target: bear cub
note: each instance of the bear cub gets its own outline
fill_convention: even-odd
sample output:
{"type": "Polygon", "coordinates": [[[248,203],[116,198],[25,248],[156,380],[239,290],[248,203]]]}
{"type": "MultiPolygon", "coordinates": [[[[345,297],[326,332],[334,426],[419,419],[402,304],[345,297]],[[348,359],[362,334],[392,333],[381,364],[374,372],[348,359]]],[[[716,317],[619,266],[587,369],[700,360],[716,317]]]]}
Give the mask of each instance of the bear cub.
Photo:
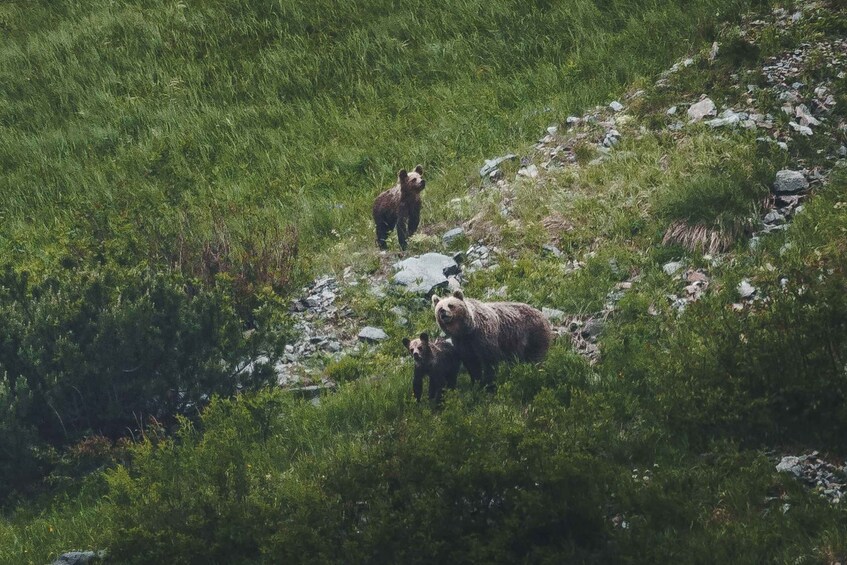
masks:
{"type": "Polygon", "coordinates": [[[415,365],[413,380],[413,393],[416,400],[420,402],[424,376],[429,375],[429,381],[428,396],[430,400],[440,400],[444,387],[455,388],[461,364],[458,353],[453,345],[449,341],[439,338],[431,341],[427,333],[421,333],[419,339],[411,340],[404,338],[403,343],[413,358],[415,365]]]}
{"type": "Polygon", "coordinates": [[[497,364],[502,361],[540,362],[545,359],[553,337],[551,325],[540,311],[524,303],[506,302],[483,302],[465,297],[461,291],[455,291],[452,296],[440,299],[436,296],[431,297],[437,323],[452,340],[473,382],[480,380],[487,386],[493,385],[494,375],[497,364]]]}
{"type": "Polygon", "coordinates": [[[387,249],[386,239],[391,230],[396,227],[399,244],[402,250],[406,249],[407,239],[415,233],[419,224],[422,205],[421,194],[427,182],[422,178],[423,172],[423,166],[419,165],[409,174],[404,168],[398,172],[398,183],[392,188],[381,193],[375,200],[373,206],[373,217],[376,227],[376,238],[378,246],[382,249],[387,249]]]}

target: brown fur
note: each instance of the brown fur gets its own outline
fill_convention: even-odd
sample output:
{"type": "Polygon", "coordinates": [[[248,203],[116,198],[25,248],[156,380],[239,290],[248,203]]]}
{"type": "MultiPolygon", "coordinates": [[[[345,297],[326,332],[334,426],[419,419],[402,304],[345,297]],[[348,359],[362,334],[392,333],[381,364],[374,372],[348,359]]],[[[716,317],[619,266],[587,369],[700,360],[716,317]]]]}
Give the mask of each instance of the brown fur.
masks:
{"type": "Polygon", "coordinates": [[[461,291],[455,291],[452,296],[443,299],[433,296],[432,301],[437,322],[444,332],[451,337],[462,361],[467,369],[473,382],[480,380],[487,385],[493,384],[494,372],[498,363],[504,361],[540,362],[544,360],[552,340],[552,328],[540,311],[526,304],[510,302],[495,302],[487,303],[472,299],[466,299],[461,291]]]}
{"type": "Polygon", "coordinates": [[[440,400],[442,391],[446,387],[455,388],[461,363],[458,353],[450,342],[440,338],[431,341],[427,333],[421,333],[419,339],[411,340],[404,338],[403,343],[412,356],[415,362],[415,369],[413,379],[413,393],[417,401],[421,400],[423,376],[429,375],[429,383],[428,396],[430,400],[440,400]]]}
{"type": "Polygon", "coordinates": [[[375,199],[372,212],[376,228],[376,240],[381,249],[387,249],[387,237],[391,230],[396,227],[399,242],[401,249],[406,250],[407,239],[415,233],[419,224],[422,205],[421,194],[427,182],[422,178],[423,172],[423,166],[419,165],[409,174],[404,168],[398,172],[398,183],[392,188],[383,192],[375,199]]]}

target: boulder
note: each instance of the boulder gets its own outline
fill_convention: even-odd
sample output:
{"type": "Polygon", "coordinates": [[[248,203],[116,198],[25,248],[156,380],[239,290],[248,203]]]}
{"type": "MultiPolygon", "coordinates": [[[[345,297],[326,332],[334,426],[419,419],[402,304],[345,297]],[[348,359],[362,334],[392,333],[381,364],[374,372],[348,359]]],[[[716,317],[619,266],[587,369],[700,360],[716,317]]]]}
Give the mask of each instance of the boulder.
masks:
{"type": "Polygon", "coordinates": [[[806,179],[802,172],[785,169],[777,172],[775,181],[773,187],[773,192],[779,195],[786,194],[791,194],[804,191],[809,187],[809,183],[806,179]]]}
{"type": "Polygon", "coordinates": [[[451,257],[437,253],[428,253],[423,255],[409,258],[394,264],[394,268],[398,270],[391,279],[393,283],[405,287],[406,291],[428,295],[438,289],[447,287],[448,283],[447,277],[459,273],[460,269],[457,262],[451,257]]]}
{"type": "Polygon", "coordinates": [[[370,326],[367,326],[360,331],[358,335],[358,340],[368,343],[378,343],[387,340],[388,336],[382,329],[370,326]]]}
{"type": "Polygon", "coordinates": [[[693,122],[699,121],[706,117],[716,115],[716,107],[714,103],[710,98],[706,97],[700,101],[690,106],[687,112],[690,119],[693,122]]]}

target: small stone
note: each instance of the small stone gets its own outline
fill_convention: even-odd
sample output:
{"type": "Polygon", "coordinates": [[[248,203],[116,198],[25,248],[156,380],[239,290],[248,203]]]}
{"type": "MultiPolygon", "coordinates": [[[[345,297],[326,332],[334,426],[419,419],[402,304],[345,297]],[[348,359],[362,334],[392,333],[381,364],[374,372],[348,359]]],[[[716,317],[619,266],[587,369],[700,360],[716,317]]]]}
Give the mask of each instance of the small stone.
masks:
{"type": "Polygon", "coordinates": [[[753,287],[747,279],[743,279],[739,284],[737,288],[739,294],[742,299],[751,299],[755,294],[757,290],[755,287],[753,287]]]}
{"type": "Polygon", "coordinates": [[[684,265],[680,262],[667,262],[663,267],[663,271],[669,276],[673,275],[680,270],[684,265]]]}
{"type": "Polygon", "coordinates": [[[796,106],[795,113],[795,117],[797,117],[802,125],[807,126],[818,126],[821,122],[812,116],[808,108],[803,104],[796,106]]]}
{"type": "Polygon", "coordinates": [[[502,163],[509,160],[513,160],[517,158],[517,156],[513,154],[507,154],[507,155],[485,160],[484,166],[480,169],[479,173],[481,177],[486,177],[502,163]]]}
{"type": "Polygon", "coordinates": [[[702,100],[690,106],[687,112],[689,117],[692,122],[698,121],[708,116],[716,115],[716,107],[714,103],[710,98],[707,97],[702,100]]]}
{"type": "Polygon", "coordinates": [[[548,320],[552,321],[556,321],[560,320],[564,317],[565,313],[560,310],[552,308],[542,307],[542,313],[548,320]]]}
{"type": "Polygon", "coordinates": [[[809,127],[804,125],[798,124],[792,121],[788,124],[793,130],[805,136],[809,136],[813,135],[813,130],[809,127]]]}
{"type": "Polygon", "coordinates": [[[538,170],[536,165],[531,164],[526,167],[521,168],[518,172],[518,176],[521,176],[529,178],[536,178],[538,175],[538,170]]]}
{"type": "Polygon", "coordinates": [[[322,348],[327,351],[334,353],[340,352],[342,349],[342,345],[338,341],[330,340],[322,345],[322,348]]]}
{"type": "Polygon", "coordinates": [[[566,123],[569,125],[577,125],[581,122],[581,118],[574,116],[568,116],[566,119],[566,123]]]}
{"type": "Polygon", "coordinates": [[[548,134],[552,136],[556,135],[558,131],[558,127],[556,126],[551,126],[546,129],[546,130],[548,134]]]}
{"type": "Polygon", "coordinates": [[[847,157],[847,146],[842,145],[841,147],[840,145],[838,152],[839,156],[843,158],[847,157]]]}
{"type": "Polygon", "coordinates": [[[618,101],[614,101],[610,103],[609,107],[615,112],[619,112],[624,109],[624,106],[618,101]]]}
{"type": "Polygon", "coordinates": [[[713,128],[721,127],[729,125],[735,125],[741,121],[741,116],[730,109],[723,112],[718,118],[704,122],[708,125],[713,128]]]}
{"type": "Polygon", "coordinates": [[[593,318],[588,320],[582,328],[581,334],[584,338],[595,337],[599,336],[604,330],[605,322],[602,318],[593,318]]]}
{"type": "Polygon", "coordinates": [[[717,41],[714,41],[710,50],[709,59],[710,61],[714,61],[717,57],[719,53],[719,45],[717,41]]]}
{"type": "Polygon", "coordinates": [[[671,116],[676,114],[678,109],[677,106],[671,106],[666,112],[667,115],[671,116]]]}
{"type": "Polygon", "coordinates": [[[766,224],[777,224],[775,225],[781,224],[785,222],[785,217],[776,210],[772,210],[764,217],[763,222],[766,224]]]}
{"type": "Polygon", "coordinates": [[[809,183],[806,179],[802,172],[785,169],[777,172],[775,181],[773,187],[773,191],[777,194],[791,194],[803,191],[809,187],[809,183]]]}
{"type": "Polygon", "coordinates": [[[70,551],[62,554],[54,561],[49,565],[86,565],[100,561],[105,555],[104,551],[95,552],[93,551],[70,551]]]}
{"type": "Polygon", "coordinates": [[[357,337],[360,341],[368,343],[376,343],[387,340],[388,336],[382,329],[370,326],[367,326],[360,331],[357,337]]]}
{"type": "Polygon", "coordinates": [[[556,247],[550,244],[545,244],[542,246],[542,250],[553,255],[558,258],[561,258],[563,255],[562,251],[556,247]]]}
{"type": "Polygon", "coordinates": [[[458,227],[448,231],[442,236],[442,240],[445,245],[448,246],[450,245],[459,238],[465,234],[464,228],[458,227]]]}

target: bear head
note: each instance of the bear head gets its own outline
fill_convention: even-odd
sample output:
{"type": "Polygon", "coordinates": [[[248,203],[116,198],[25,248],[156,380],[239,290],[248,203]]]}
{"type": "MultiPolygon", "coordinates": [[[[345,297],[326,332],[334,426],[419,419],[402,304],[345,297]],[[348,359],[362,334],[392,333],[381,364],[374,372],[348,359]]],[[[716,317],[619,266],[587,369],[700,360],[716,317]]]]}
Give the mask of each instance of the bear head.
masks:
{"type": "Polygon", "coordinates": [[[403,338],[403,344],[408,350],[415,362],[416,366],[425,366],[431,361],[433,356],[429,341],[429,337],[427,333],[421,333],[418,339],[411,340],[407,338],[403,338]]]}
{"type": "Polygon", "coordinates": [[[421,165],[417,165],[415,169],[410,173],[403,169],[400,170],[398,174],[398,179],[401,190],[401,192],[410,192],[416,194],[421,192],[425,188],[426,182],[423,178],[423,169],[421,165]]]}
{"type": "Polygon", "coordinates": [[[461,334],[470,325],[472,325],[472,317],[470,313],[462,291],[457,290],[450,296],[440,299],[433,294],[432,302],[437,322],[444,332],[451,336],[461,334]]]}

